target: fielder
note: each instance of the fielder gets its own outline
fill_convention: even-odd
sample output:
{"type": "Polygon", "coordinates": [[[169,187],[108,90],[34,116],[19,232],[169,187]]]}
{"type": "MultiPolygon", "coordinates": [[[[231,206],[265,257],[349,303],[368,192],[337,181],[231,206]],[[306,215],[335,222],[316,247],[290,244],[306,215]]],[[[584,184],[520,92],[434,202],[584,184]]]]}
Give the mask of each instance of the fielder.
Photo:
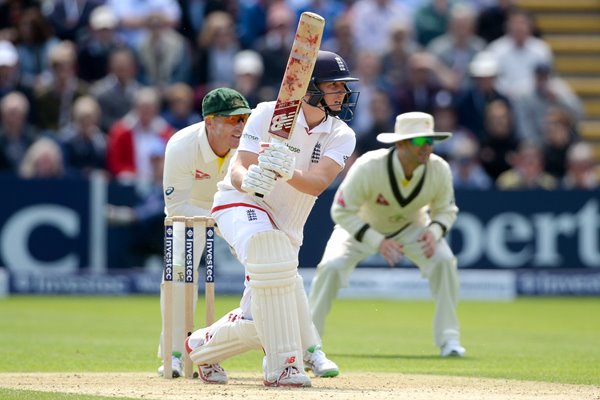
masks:
{"type": "Polygon", "coordinates": [[[336,225],[328,242],[311,287],[310,301],[314,324],[320,333],[324,332],[325,318],[340,287],[346,287],[351,273],[360,261],[378,251],[392,268],[403,255],[418,266],[423,277],[428,279],[430,288],[435,301],[435,312],[433,331],[436,345],[441,348],[441,356],[464,356],[465,350],[460,344],[459,324],[456,313],[459,293],[459,286],[456,258],[443,237],[456,220],[458,209],[455,204],[451,172],[448,164],[439,156],[432,154],[433,143],[449,138],[451,133],[433,132],[434,122],[431,115],[419,112],[411,112],[396,116],[395,133],[380,133],[376,139],[383,143],[394,143],[394,147],[367,152],[356,160],[337,191],[330,212],[336,225]]]}
{"type": "MultiPolygon", "coordinates": [[[[210,216],[214,194],[217,189],[217,182],[223,179],[240,140],[243,129],[251,110],[245,98],[235,90],[227,88],[218,88],[208,93],[203,99],[202,108],[204,121],[187,127],[175,133],[167,143],[165,158],[163,182],[166,215],[170,217],[175,216],[210,216]]],[[[183,321],[184,297],[183,283],[184,277],[184,224],[174,224],[174,231],[174,271],[174,283],[176,287],[173,291],[173,348],[172,369],[174,378],[182,375],[182,361],[181,356],[184,349],[184,325],[183,321]]],[[[195,223],[194,230],[196,234],[194,249],[194,265],[198,266],[205,242],[203,224],[195,223]]],[[[195,287],[194,312],[197,300],[197,278],[194,282],[195,287]]],[[[161,312],[164,318],[164,301],[161,289],[161,312]]],[[[163,374],[162,362],[158,370],[159,376],[163,374]]],[[[159,357],[163,357],[159,346],[159,357]]],[[[200,368],[201,377],[203,372],[200,368]]]]}
{"type": "Polygon", "coordinates": [[[304,225],[317,197],[332,183],[353,151],[355,144],[355,132],[339,117],[347,111],[351,115],[355,104],[349,99],[353,93],[346,83],[358,80],[351,76],[343,59],[335,53],[320,51],[312,75],[310,85],[290,140],[287,144],[267,143],[270,139],[268,131],[276,102],[259,103],[248,121],[236,155],[224,181],[219,183],[212,211],[224,237],[234,249],[246,272],[245,289],[239,308],[226,315],[210,327],[196,331],[187,340],[191,359],[198,364],[213,364],[245,351],[262,347],[266,353],[263,362],[265,386],[310,386],[311,382],[304,369],[312,369],[314,376],[336,376],[339,372],[337,365],[328,359],[320,348],[320,338],[313,325],[302,280],[297,271],[299,249],[302,243],[304,225]]]}

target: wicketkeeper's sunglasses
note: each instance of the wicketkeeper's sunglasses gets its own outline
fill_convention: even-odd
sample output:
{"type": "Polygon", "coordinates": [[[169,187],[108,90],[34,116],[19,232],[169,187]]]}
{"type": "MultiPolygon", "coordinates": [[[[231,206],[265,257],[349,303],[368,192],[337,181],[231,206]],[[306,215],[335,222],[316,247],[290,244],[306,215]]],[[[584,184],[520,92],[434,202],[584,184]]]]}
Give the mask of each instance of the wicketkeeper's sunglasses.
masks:
{"type": "Polygon", "coordinates": [[[412,144],[416,146],[421,147],[425,145],[433,145],[434,141],[433,137],[415,137],[410,140],[412,144]]]}
{"type": "Polygon", "coordinates": [[[241,114],[237,115],[225,116],[214,115],[210,115],[205,118],[209,118],[220,117],[223,122],[230,125],[236,125],[240,123],[246,123],[249,117],[249,114],[241,114]]]}

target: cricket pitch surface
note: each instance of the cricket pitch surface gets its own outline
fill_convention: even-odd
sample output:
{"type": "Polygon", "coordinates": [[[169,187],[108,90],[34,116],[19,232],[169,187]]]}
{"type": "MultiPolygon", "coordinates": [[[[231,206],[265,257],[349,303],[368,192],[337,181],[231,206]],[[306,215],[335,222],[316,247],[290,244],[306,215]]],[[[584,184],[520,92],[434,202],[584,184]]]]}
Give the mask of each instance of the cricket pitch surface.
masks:
{"type": "Polygon", "coordinates": [[[416,375],[385,373],[344,373],[334,378],[312,378],[312,388],[268,388],[263,385],[260,373],[230,372],[228,385],[208,385],[197,379],[186,379],[182,378],[167,380],[150,373],[0,373],[0,388],[119,397],[165,400],[209,400],[225,398],[255,400],[353,400],[386,400],[391,399],[414,400],[429,400],[433,399],[458,400],[600,400],[600,387],[588,385],[578,385],[497,379],[427,375],[416,375]]]}

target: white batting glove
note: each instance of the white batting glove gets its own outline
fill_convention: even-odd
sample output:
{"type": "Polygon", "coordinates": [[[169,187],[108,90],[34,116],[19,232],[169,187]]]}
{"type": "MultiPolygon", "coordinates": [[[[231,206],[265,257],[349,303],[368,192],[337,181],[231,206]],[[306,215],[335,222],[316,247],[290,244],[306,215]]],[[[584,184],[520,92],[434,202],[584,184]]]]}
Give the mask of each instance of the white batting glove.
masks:
{"type": "Polygon", "coordinates": [[[258,158],[259,163],[258,165],[264,169],[272,171],[277,174],[279,179],[286,181],[292,178],[295,167],[295,155],[285,144],[279,143],[261,143],[261,152],[258,158]]]}
{"type": "Polygon", "coordinates": [[[245,192],[252,194],[258,194],[264,196],[270,193],[274,187],[277,177],[275,173],[264,169],[254,164],[248,168],[248,172],[243,179],[241,187],[245,192]]]}

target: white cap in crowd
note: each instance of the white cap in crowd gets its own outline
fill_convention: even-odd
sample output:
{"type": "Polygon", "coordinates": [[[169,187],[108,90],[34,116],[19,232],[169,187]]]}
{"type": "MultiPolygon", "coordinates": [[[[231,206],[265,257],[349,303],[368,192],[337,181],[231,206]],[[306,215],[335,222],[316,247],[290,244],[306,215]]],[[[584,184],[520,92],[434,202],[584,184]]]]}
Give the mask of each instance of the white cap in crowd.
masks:
{"type": "Polygon", "coordinates": [[[117,16],[113,10],[109,6],[103,5],[95,8],[92,12],[90,16],[90,27],[95,30],[106,29],[113,29],[117,27],[119,21],[117,16]]]}
{"type": "Polygon", "coordinates": [[[234,62],[234,70],[235,74],[240,75],[248,74],[255,75],[262,75],[264,68],[263,62],[261,57],[256,51],[250,50],[244,50],[239,52],[235,55],[234,62]]]}
{"type": "Polygon", "coordinates": [[[14,45],[10,41],[4,40],[0,40],[0,66],[9,66],[11,67],[16,65],[18,61],[18,54],[16,49],[14,45]]]}
{"type": "Polygon", "coordinates": [[[492,77],[498,75],[498,65],[497,61],[495,57],[491,52],[482,51],[475,55],[469,66],[469,70],[472,77],[492,77]]]}

